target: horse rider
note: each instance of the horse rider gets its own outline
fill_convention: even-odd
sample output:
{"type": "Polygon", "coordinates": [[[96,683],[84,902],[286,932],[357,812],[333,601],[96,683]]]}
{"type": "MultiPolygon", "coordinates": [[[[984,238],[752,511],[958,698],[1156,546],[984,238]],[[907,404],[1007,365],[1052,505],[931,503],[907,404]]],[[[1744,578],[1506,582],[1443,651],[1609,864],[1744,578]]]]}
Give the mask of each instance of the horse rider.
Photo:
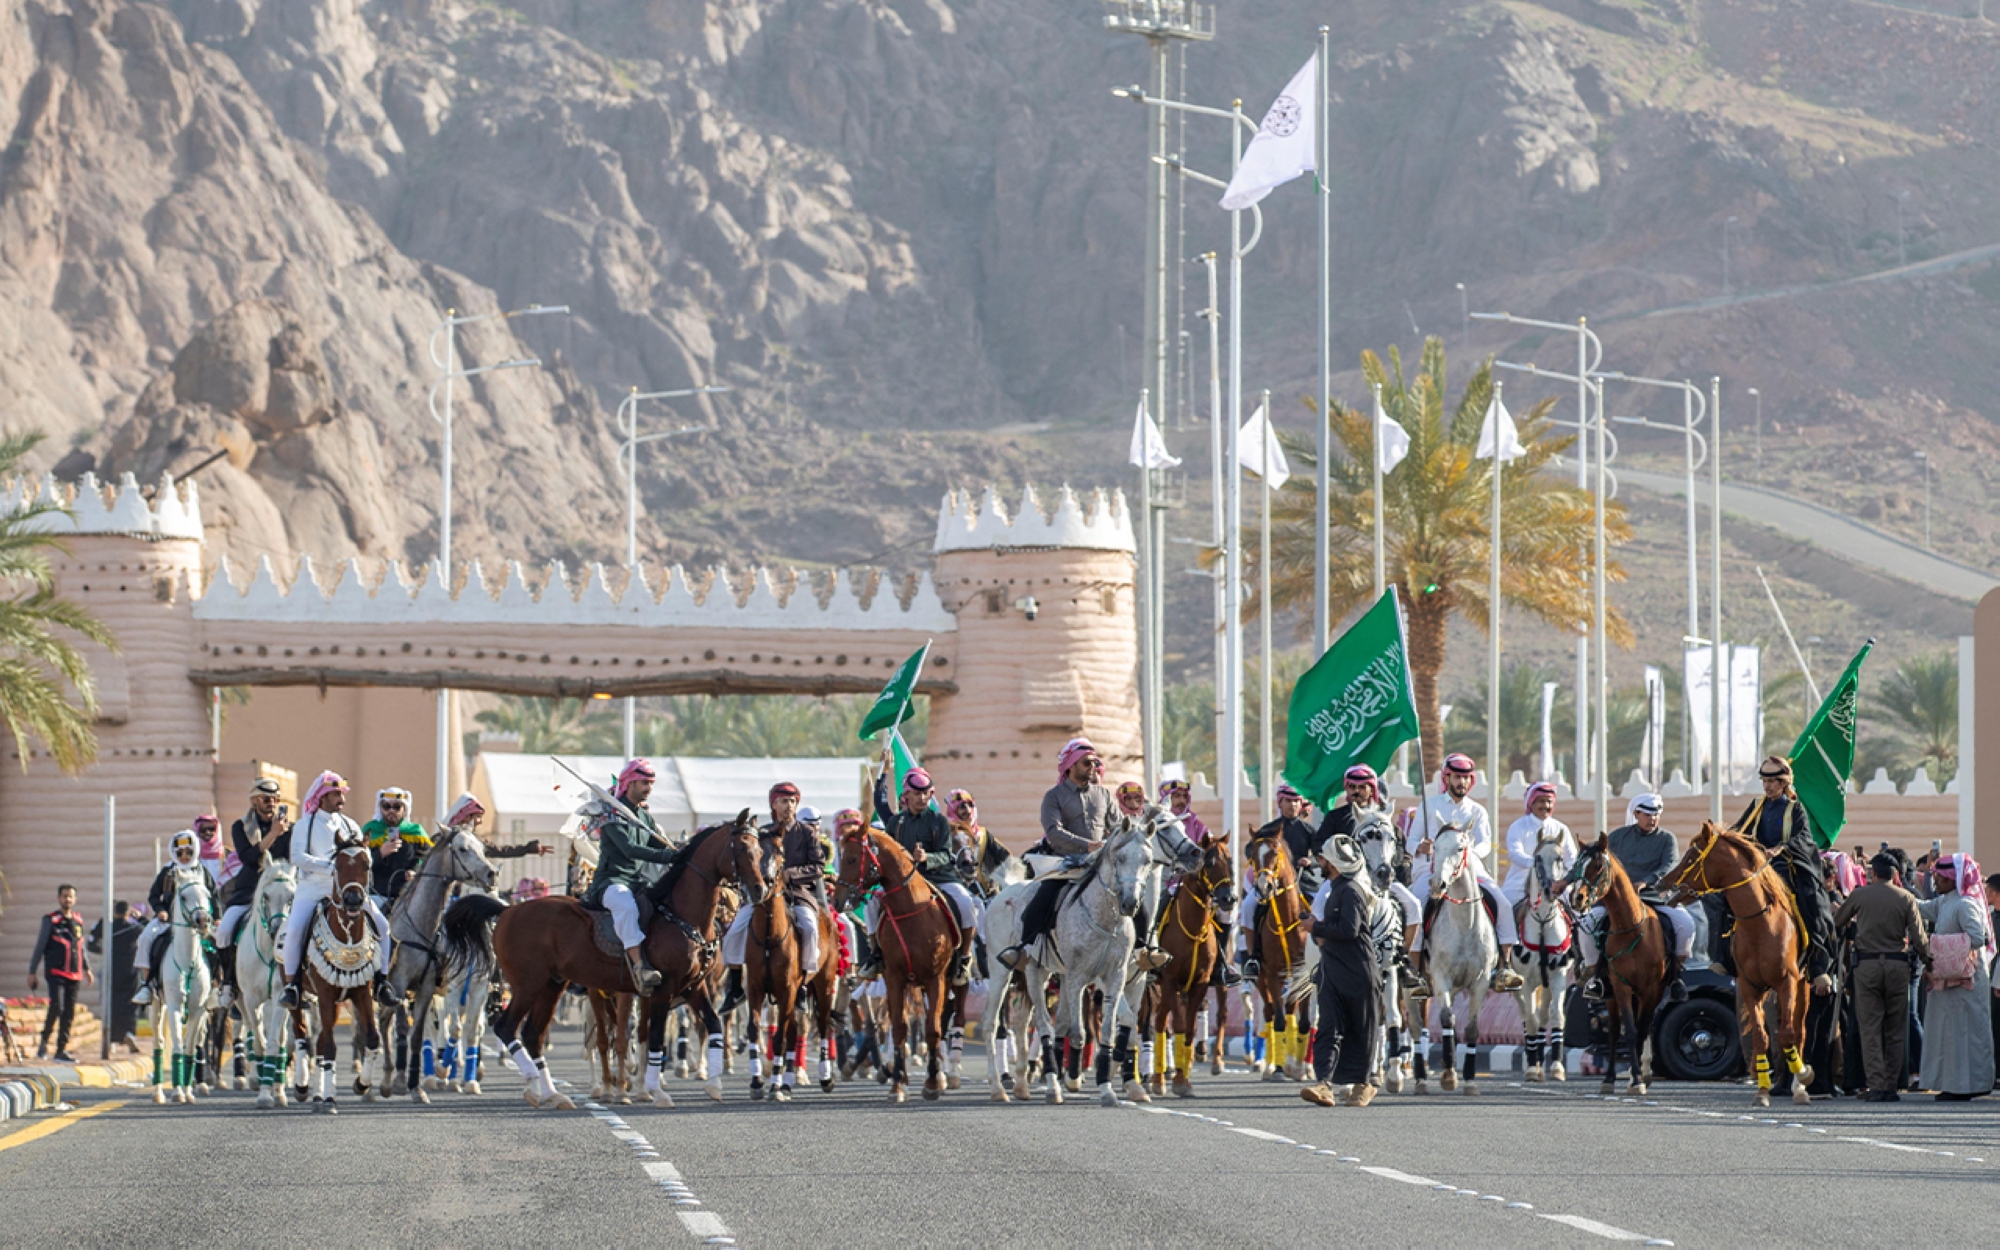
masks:
{"type": "Polygon", "coordinates": [[[1381,1019],[1380,974],[1372,920],[1376,897],[1360,882],[1368,866],[1357,842],[1345,835],[1334,835],[1317,855],[1326,863],[1325,882],[1311,898],[1312,935],[1320,944],[1319,1005],[1312,1057],[1317,1083],[1300,1091],[1304,1100],[1328,1107],[1336,1105],[1334,1085],[1344,1087],[1346,1106],[1366,1106],[1375,1094],[1368,1080],[1378,1023],[1381,1019]]]}
{"type": "Polygon", "coordinates": [[[433,841],[420,823],[408,819],[411,803],[410,791],[397,787],[389,787],[378,792],[375,817],[361,827],[373,857],[371,868],[371,893],[378,907],[385,908],[392,906],[433,841]]]}
{"type": "MultiPolygon", "coordinates": [[[[1079,736],[1068,741],[1059,753],[1057,783],[1045,793],[1039,813],[1044,836],[1028,853],[1042,852],[1063,857],[1065,869],[1078,867],[1116,832],[1117,807],[1113,794],[1100,783],[1105,765],[1089,739],[1079,736]]],[[[1042,881],[1023,911],[1019,944],[1000,951],[998,958],[1009,969],[1019,966],[1024,951],[1040,942],[1053,927],[1065,881],[1058,877],[1042,881]]]]}
{"type": "MultiPolygon", "coordinates": [[[[1274,792],[1278,817],[1254,832],[1252,840],[1275,836],[1283,840],[1297,870],[1297,883],[1302,900],[1311,900],[1326,879],[1317,859],[1322,843],[1321,831],[1317,831],[1304,819],[1305,803],[1303,796],[1288,784],[1281,783],[1274,792]]],[[[1256,956],[1256,936],[1266,904],[1256,899],[1250,878],[1253,874],[1246,863],[1245,870],[1244,912],[1241,916],[1246,952],[1242,959],[1242,975],[1252,977],[1259,975],[1260,963],[1256,956]]]]}
{"type": "Polygon", "coordinates": [[[673,862],[678,852],[665,844],[646,805],[657,778],[651,762],[637,757],[626,764],[616,779],[614,794],[625,810],[604,803],[592,803],[591,819],[598,849],[598,864],[582,903],[588,909],[609,911],[633,983],[641,994],[650,994],[661,985],[662,975],[651,967],[644,950],[645,934],[641,927],[636,894],[647,886],[642,865],[649,863],[667,865],[673,862]]]}
{"type": "Polygon", "coordinates": [[[289,859],[291,822],[288,811],[279,805],[280,787],[276,780],[260,777],[250,787],[249,810],[231,825],[230,844],[240,867],[224,888],[221,900],[223,909],[214,936],[221,970],[220,1004],[225,1010],[233,1004],[237,993],[235,960],[227,954],[234,946],[240,924],[252,909],[266,863],[289,859]]]}
{"type": "MultiPolygon", "coordinates": [[[[1323,849],[1335,837],[1357,838],[1357,832],[1366,819],[1381,818],[1394,830],[1397,810],[1385,797],[1380,780],[1374,769],[1365,763],[1357,763],[1346,770],[1343,779],[1343,800],[1329,810],[1319,829],[1318,840],[1323,849]]],[[[1403,919],[1403,952],[1412,949],[1422,920],[1422,903],[1409,887],[1410,865],[1406,856],[1394,854],[1396,842],[1387,843],[1392,861],[1386,892],[1401,911],[1403,919]]]]}
{"type": "MultiPolygon", "coordinates": [[[[169,844],[169,863],[158,872],[148,892],[148,906],[151,918],[139,937],[135,950],[135,966],[138,986],[130,1001],[141,1006],[151,1003],[153,947],[156,939],[171,928],[176,890],[174,879],[176,871],[199,866],[200,834],[196,827],[174,833],[169,844]]],[[[211,914],[216,911],[218,885],[212,873],[203,865],[202,877],[211,914]]],[[[215,817],[204,815],[196,818],[194,824],[199,827],[205,820],[212,826],[219,823],[215,817]]]]}
{"type": "MultiPolygon", "coordinates": [[[[1524,797],[1524,815],[1511,824],[1506,836],[1508,865],[1500,887],[1511,907],[1518,931],[1525,918],[1528,886],[1541,840],[1545,835],[1553,837],[1560,846],[1558,881],[1573,865],[1580,852],[1578,842],[1570,828],[1553,814],[1557,792],[1553,783],[1542,781],[1530,786],[1524,797]]],[[[1525,949],[1516,946],[1516,955],[1525,958],[1525,949]]]]}
{"type": "MultiPolygon", "coordinates": [[[[827,861],[826,848],[815,827],[801,820],[800,789],[791,781],[781,781],[771,787],[767,796],[771,819],[759,832],[764,856],[778,860],[786,898],[796,930],[803,976],[808,979],[817,972],[820,958],[818,914],[828,906],[824,891],[824,867],[827,861]]],[[[743,968],[754,907],[739,907],[725,935],[722,947],[724,961],[728,968],[723,1011],[730,1012],[743,997],[743,968]]]]}
{"type": "MultiPolygon", "coordinates": [[[[968,984],[975,932],[983,909],[961,880],[955,836],[946,817],[932,806],[933,782],[924,768],[913,768],[904,776],[900,807],[891,807],[889,795],[889,774],[892,768],[886,768],[877,778],[872,800],[884,831],[912,856],[927,883],[950,900],[960,927],[960,938],[950,966],[949,981],[952,985],[968,984]]],[[[866,925],[872,943],[877,932],[882,904],[879,896],[868,901],[866,925]]]]}
{"type": "MultiPolygon", "coordinates": [[[[1609,832],[1609,849],[1645,901],[1662,914],[1670,924],[1674,940],[1669,953],[1667,1002],[1686,1002],[1687,993],[1683,976],[1684,963],[1691,957],[1695,931],[1693,917],[1685,908],[1662,902],[1658,883],[1679,861],[1678,838],[1662,826],[1663,799],[1657,794],[1643,793],[1634,797],[1628,806],[1627,824],[1609,832]]],[[[1579,931],[1581,954],[1592,973],[1583,990],[1585,998],[1602,1002],[1608,991],[1598,959],[1606,913],[1601,904],[1591,909],[1579,931]]]]}
{"type": "MultiPolygon", "coordinates": [[[[1480,889],[1493,908],[1498,962],[1490,984],[1495,991],[1518,989],[1525,983],[1509,966],[1508,952],[1519,941],[1512,908],[1491,875],[1487,863],[1493,847],[1492,825],[1486,807],[1468,798],[1477,773],[1473,760],[1460,752],[1445,757],[1439,792],[1426,796],[1407,834],[1413,867],[1412,893],[1425,900],[1425,927],[1436,905],[1427,897],[1433,868],[1431,857],[1434,834],[1449,826],[1461,831],[1471,848],[1470,868],[1480,889]]],[[[1420,928],[1416,949],[1422,950],[1423,933],[1420,928]]],[[[1423,991],[1426,983],[1419,981],[1415,989],[1423,991]]]]}
{"type": "MultiPolygon", "coordinates": [[[[287,1009],[298,1009],[301,997],[300,974],[304,946],[320,904],[332,897],[335,883],[334,858],[342,848],[364,842],[360,827],[342,812],[350,787],[340,775],[328,769],[316,778],[305,797],[301,819],[293,828],[289,846],[290,860],[297,868],[299,881],[285,935],[283,956],[286,985],[281,1001],[287,1009]]],[[[371,897],[363,904],[376,933],[378,965],[372,989],[378,1003],[391,1001],[396,997],[386,976],[392,952],[388,921],[371,897]]]]}
{"type": "MultiPolygon", "coordinates": [[[[1772,853],[1771,864],[1791,888],[1809,940],[1806,956],[1813,994],[1831,994],[1833,937],[1830,907],[1819,859],[1819,849],[1811,831],[1809,817],[1792,786],[1793,770],[1789,760],[1771,755],[1758,767],[1764,794],[1748,806],[1732,830],[1747,836],[1772,853]]],[[[1722,932],[1722,914],[1726,909],[1719,894],[1707,895],[1711,932],[1722,932]]]]}
{"type": "MultiPolygon", "coordinates": [[[[944,810],[958,844],[961,872],[983,901],[990,900],[1000,888],[989,875],[987,856],[996,849],[991,835],[980,823],[974,796],[965,789],[954,789],[946,795],[944,810]]],[[[1006,854],[1004,848],[999,848],[994,863],[1004,862],[1006,854]]]]}

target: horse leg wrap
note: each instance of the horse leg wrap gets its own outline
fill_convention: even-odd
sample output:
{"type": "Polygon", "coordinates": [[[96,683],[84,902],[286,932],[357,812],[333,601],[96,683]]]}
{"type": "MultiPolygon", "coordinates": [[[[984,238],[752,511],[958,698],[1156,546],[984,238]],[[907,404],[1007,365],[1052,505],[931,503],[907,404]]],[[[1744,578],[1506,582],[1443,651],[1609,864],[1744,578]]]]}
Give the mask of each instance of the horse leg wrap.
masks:
{"type": "Polygon", "coordinates": [[[1057,1061],[1058,1054],[1053,1037],[1043,1037],[1042,1042],[1042,1064],[1044,1072],[1052,1081],[1057,1079],[1060,1071],[1057,1061]]]}
{"type": "Polygon", "coordinates": [[[322,1058],[317,1061],[317,1083],[315,1093],[315,1101],[332,1101],[335,1096],[335,1064],[333,1059],[322,1058]]]}
{"type": "Polygon", "coordinates": [[[422,1042],[421,1055],[421,1072],[423,1077],[428,1078],[436,1076],[437,1072],[437,1058],[435,1044],[431,1039],[427,1038],[422,1042]]]}
{"type": "Polygon", "coordinates": [[[1547,1039],[1544,1051],[1546,1062],[1567,1066],[1563,1038],[1563,1029],[1559,1026],[1552,1026],[1547,1031],[1547,1039]]]}
{"type": "Polygon", "coordinates": [[[1177,1067],[1177,1040],[1174,1034],[1163,1032],[1158,1035],[1158,1061],[1154,1071],[1159,1075],[1171,1074],[1177,1067]]]}
{"type": "Polygon", "coordinates": [[[828,1037],[823,1040],[820,1063],[819,1078],[822,1082],[830,1081],[833,1077],[836,1059],[836,1042],[834,1038],[828,1037]]]}
{"type": "Polygon", "coordinates": [[[683,1034],[676,1040],[676,1063],[688,1061],[688,1038],[683,1034]]]}
{"type": "Polygon", "coordinates": [[[1475,1044],[1468,1042],[1464,1052],[1462,1074],[1464,1081],[1470,1083],[1476,1080],[1477,1053],[1475,1044]]]}
{"type": "Polygon", "coordinates": [[[762,1052],[756,1032],[753,1028],[748,1043],[748,1058],[753,1089],[761,1085],[763,1073],[763,1063],[762,1052]]]}
{"type": "Polygon", "coordinates": [[[539,1084],[538,1088],[545,1099],[552,1099],[559,1096],[548,1068],[546,1057],[536,1057],[535,1062],[539,1084]]]}
{"type": "Polygon", "coordinates": [[[233,1056],[233,1074],[240,1077],[246,1074],[247,1069],[246,1058],[246,1051],[243,1041],[239,1038],[233,1042],[232,1048],[233,1056]]]}
{"type": "Polygon", "coordinates": [[[647,1093],[657,1093],[661,1087],[665,1056],[664,1050],[648,1050],[643,1081],[647,1093]]]}
{"type": "Polygon", "coordinates": [[[708,1033],[706,1044],[708,1082],[718,1084],[724,1068],[725,1056],[724,1037],[720,1031],[708,1033]]]}
{"type": "Polygon", "coordinates": [[[1139,1048],[1139,1070],[1145,1077],[1150,1077],[1157,1072],[1156,1059],[1156,1041],[1149,1036],[1141,1040],[1139,1048]]]}
{"type": "Polygon", "coordinates": [[[1134,1077],[1133,1051],[1131,1044],[1132,1027],[1127,1025],[1120,1025],[1116,1031],[1114,1039],[1113,1055],[1118,1067],[1121,1080],[1129,1083],[1134,1077]]]}
{"type": "Polygon", "coordinates": [[[1761,1091],[1768,1091],[1772,1085],[1772,1075],[1768,1054],[1759,1052],[1755,1057],[1754,1066],[1757,1088],[1761,1091]]]}
{"type": "Polygon", "coordinates": [[[448,1041],[440,1048],[437,1059],[437,1066],[442,1075],[450,1081],[458,1077],[459,1061],[458,1045],[455,1041],[448,1041]]]}
{"type": "Polygon", "coordinates": [[[1795,1075],[1800,1073],[1804,1066],[1800,1049],[1794,1045],[1783,1048],[1783,1055],[1789,1072],[1795,1075]]]}
{"type": "Polygon", "coordinates": [[[1210,1032],[1211,1024],[1209,1008],[1204,1007],[1197,1013],[1194,1028],[1194,1038],[1197,1043],[1204,1043],[1210,1040],[1210,1032]]]}
{"type": "Polygon", "coordinates": [[[534,1084],[537,1080],[538,1072],[533,1061],[528,1055],[523,1044],[517,1038],[507,1043],[507,1052],[510,1059],[521,1073],[525,1081],[534,1084]]]}
{"type": "Polygon", "coordinates": [[[1193,1063],[1193,1050],[1190,1035],[1184,1033],[1176,1036],[1177,1066],[1172,1070],[1176,1076],[1183,1076],[1193,1063]]]}
{"type": "Polygon", "coordinates": [[[163,1049],[156,1044],[152,1053],[152,1084],[157,1086],[162,1084],[163,1049]]]}
{"type": "Polygon", "coordinates": [[[476,1083],[480,1078],[480,1062],[482,1057],[480,1047],[476,1045],[468,1045],[464,1051],[463,1060],[464,1078],[467,1083],[476,1083]]]}
{"type": "Polygon", "coordinates": [[[1524,1039],[1525,1062],[1528,1069],[1540,1068],[1543,1050],[1542,1036],[1538,1034],[1524,1039]]]}
{"type": "Polygon", "coordinates": [[[1104,1086],[1109,1084],[1113,1056],[1109,1048],[1100,1047],[1097,1051],[1094,1068],[1097,1085],[1104,1086]]]}

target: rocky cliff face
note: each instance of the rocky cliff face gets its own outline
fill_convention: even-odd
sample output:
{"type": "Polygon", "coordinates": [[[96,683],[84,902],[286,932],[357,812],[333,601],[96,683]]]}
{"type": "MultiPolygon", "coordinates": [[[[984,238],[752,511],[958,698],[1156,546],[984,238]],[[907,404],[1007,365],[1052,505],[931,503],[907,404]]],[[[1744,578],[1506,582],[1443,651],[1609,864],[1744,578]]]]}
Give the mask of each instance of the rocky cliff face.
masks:
{"type": "MultiPolygon", "coordinates": [[[[489,375],[456,388],[459,553],[616,559],[623,510],[609,410],[623,391],[723,383],[734,391],[648,417],[714,431],[645,452],[646,547],[674,558],[898,559],[923,547],[922,519],[944,484],[994,477],[1113,477],[1138,360],[1144,113],[1105,92],[1144,73],[1141,42],[1102,33],[1094,7],[1055,0],[519,0],[514,8],[449,0],[34,0],[0,19],[0,388],[9,424],[48,428],[105,468],[153,473],[226,449],[209,485],[233,554],[352,551],[426,559],[437,545],[438,433],[426,409],[432,331],[442,312],[567,303],[570,315],[466,327],[458,341],[466,367],[539,354],[550,367],[489,375]],[[1056,435],[993,435],[1053,420],[1056,435]]],[[[1720,293],[1720,237],[1729,228],[1737,293],[1821,282],[1999,237],[2000,164],[1971,136],[1991,130],[1999,41],[1971,24],[1836,3],[1278,1],[1252,12],[1225,5],[1219,39],[1189,52],[1190,95],[1261,108],[1327,20],[1336,32],[1333,196],[1340,295],[1335,357],[1459,324],[1458,281],[1473,305],[1616,325],[1615,365],[1637,372],[1718,373],[1754,381],[1795,426],[1898,403],[1913,387],[1959,414],[1987,411],[2000,306],[1965,283],[1975,270],[1877,289],[1637,321],[1639,313],[1720,293]],[[1937,72],[1889,80],[1873,66],[1925,59],[1937,72]],[[1942,298],[1962,329],[1929,334],[1942,298]],[[1903,189],[1904,253],[1889,230],[1903,189]]],[[[1266,201],[1266,236],[1249,263],[1250,368],[1286,396],[1312,376],[1312,204],[1301,183],[1266,201]]],[[[1189,193],[1188,252],[1223,242],[1209,192],[1189,193]]],[[[1190,163],[1225,170],[1220,129],[1192,127],[1190,163]]],[[[1482,332],[1477,351],[1533,352],[1534,342],[1482,332]]]]}

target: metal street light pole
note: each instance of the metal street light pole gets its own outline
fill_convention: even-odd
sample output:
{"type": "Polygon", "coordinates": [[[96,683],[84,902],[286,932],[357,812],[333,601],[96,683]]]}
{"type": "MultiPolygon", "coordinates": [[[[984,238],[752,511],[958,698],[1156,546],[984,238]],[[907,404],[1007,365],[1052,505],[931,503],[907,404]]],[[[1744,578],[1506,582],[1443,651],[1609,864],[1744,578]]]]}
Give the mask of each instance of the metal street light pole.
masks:
{"type": "Polygon", "coordinates": [[[1468,368],[1472,368],[1471,361],[1469,295],[1463,282],[1457,282],[1455,286],[1461,298],[1462,330],[1462,348],[1465,353],[1468,368]]]}
{"type": "Polygon", "coordinates": [[[1318,273],[1317,306],[1318,409],[1316,433],[1314,627],[1314,660],[1325,653],[1331,642],[1331,512],[1330,507],[1332,438],[1330,428],[1330,195],[1325,176],[1329,163],[1330,27],[1320,25],[1316,55],[1316,112],[1314,192],[1318,211],[1318,273]]]}
{"type": "MultiPolygon", "coordinates": [[[[514,317],[569,313],[568,307],[533,305],[508,312],[461,316],[452,308],[434,329],[428,344],[430,359],[443,374],[427,395],[428,408],[441,427],[441,500],[438,561],[440,584],[449,596],[453,585],[451,559],[453,476],[453,428],[455,380],[500,370],[541,365],[539,357],[519,359],[468,370],[457,369],[456,332],[459,326],[496,319],[509,320],[514,317]],[[440,387],[445,392],[442,412],[437,401],[440,387]],[[440,334],[444,341],[442,356],[439,351],[440,334]]],[[[450,747],[449,714],[451,691],[440,687],[437,698],[435,815],[440,826],[447,815],[450,747]]]]}
{"type": "MultiPolygon", "coordinates": [[[[1226,501],[1222,391],[1222,370],[1217,254],[1211,250],[1196,259],[1205,267],[1209,304],[1201,316],[1208,321],[1210,363],[1212,548],[1219,552],[1226,551],[1225,505],[1226,501]]],[[[1217,785],[1221,784],[1220,767],[1228,704],[1227,595],[1224,580],[1228,570],[1219,567],[1213,581],[1215,630],[1213,722],[1218,764],[1217,785]]]]}
{"type": "Polygon", "coordinates": [[[1492,382],[1493,392],[1490,410],[1493,414],[1490,489],[1491,514],[1489,532],[1489,684],[1487,706],[1487,734],[1488,800],[1490,812],[1497,816],[1502,783],[1499,723],[1501,671],[1501,528],[1502,520],[1503,450],[1497,412],[1502,402],[1503,383],[1497,379],[1492,382]]]}
{"type": "Polygon", "coordinates": [[[1932,550],[1932,530],[1931,519],[1932,513],[1931,462],[1926,452],[1920,450],[1914,453],[1914,457],[1919,463],[1923,473],[1924,487],[1924,546],[1927,551],[1932,550]]]}
{"type": "Polygon", "coordinates": [[[1905,189],[1897,192],[1895,196],[1897,217],[1897,233],[1899,260],[1899,266],[1908,265],[1905,241],[1904,209],[1910,194],[1909,190],[1905,189]]]}
{"type": "Polygon", "coordinates": [[[1723,294],[1727,298],[1731,293],[1730,268],[1730,256],[1729,249],[1731,229],[1738,220],[1737,216],[1732,215],[1727,217],[1724,224],[1722,242],[1722,260],[1723,294]]]}
{"type": "Polygon", "coordinates": [[[1269,450],[1274,437],[1270,432],[1269,389],[1263,389],[1260,401],[1265,423],[1265,445],[1259,448],[1260,550],[1260,612],[1260,774],[1259,778],[1260,820],[1267,823],[1274,818],[1274,797],[1277,772],[1274,760],[1273,724],[1274,720],[1272,703],[1274,692],[1271,592],[1270,533],[1271,486],[1268,479],[1271,469],[1269,450]]]}
{"type": "MultiPolygon", "coordinates": [[[[710,429],[705,426],[692,426],[640,436],[637,432],[639,402],[646,400],[660,400],[723,393],[732,389],[727,386],[708,386],[686,389],[640,392],[635,386],[621,399],[617,414],[618,427],[626,439],[620,454],[625,463],[627,495],[626,558],[629,579],[638,576],[636,533],[636,517],[638,506],[636,487],[636,453],[640,445],[710,429]]],[[[636,741],[636,698],[628,695],[623,701],[623,753],[627,760],[634,758],[636,741]]]]}
{"type": "MultiPolygon", "coordinates": [[[[1712,492],[1711,507],[1711,725],[1711,758],[1718,761],[1723,757],[1722,683],[1728,679],[1722,664],[1722,603],[1721,552],[1722,532],[1721,509],[1721,413],[1719,376],[1711,376],[1709,409],[1711,424],[1710,467],[1712,492]]],[[[1723,820],[1723,781],[1721,767],[1711,767],[1711,819],[1719,823],[1723,820]]]]}
{"type": "Polygon", "coordinates": [[[1757,387],[1749,387],[1746,392],[1753,398],[1755,410],[1753,444],[1753,480],[1761,486],[1762,481],[1761,464],[1761,393],[1757,387]]]}

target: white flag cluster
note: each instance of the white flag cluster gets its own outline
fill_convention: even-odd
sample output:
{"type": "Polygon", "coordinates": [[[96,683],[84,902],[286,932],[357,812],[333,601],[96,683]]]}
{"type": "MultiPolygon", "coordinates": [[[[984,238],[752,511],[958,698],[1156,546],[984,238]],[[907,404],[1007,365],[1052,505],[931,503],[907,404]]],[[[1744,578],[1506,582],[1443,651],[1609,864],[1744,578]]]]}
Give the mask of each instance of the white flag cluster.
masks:
{"type": "Polygon", "coordinates": [[[1269,422],[1265,406],[1261,404],[1238,433],[1238,459],[1241,470],[1254,474],[1272,491],[1281,489],[1291,474],[1275,430],[1269,422]]]}
{"type": "Polygon", "coordinates": [[[1385,475],[1393,471],[1408,455],[1412,443],[1406,430],[1387,415],[1382,406],[1378,392],[1375,399],[1374,410],[1375,443],[1380,472],[1385,475]]]}
{"type": "Polygon", "coordinates": [[[1270,106],[1221,199],[1222,209],[1235,212],[1255,205],[1277,187],[1316,169],[1316,113],[1318,61],[1316,51],[1270,106]]]}
{"type": "Polygon", "coordinates": [[[1526,450],[1519,440],[1517,427],[1497,394],[1490,405],[1483,422],[1475,455],[1475,459],[1490,459],[1496,455],[1496,447],[1500,463],[1505,464],[1525,454],[1526,450]]]}
{"type": "Polygon", "coordinates": [[[1181,460],[1169,453],[1162,432],[1147,410],[1143,398],[1137,409],[1129,454],[1129,464],[1146,469],[1172,468],[1182,464],[1181,460]]]}

